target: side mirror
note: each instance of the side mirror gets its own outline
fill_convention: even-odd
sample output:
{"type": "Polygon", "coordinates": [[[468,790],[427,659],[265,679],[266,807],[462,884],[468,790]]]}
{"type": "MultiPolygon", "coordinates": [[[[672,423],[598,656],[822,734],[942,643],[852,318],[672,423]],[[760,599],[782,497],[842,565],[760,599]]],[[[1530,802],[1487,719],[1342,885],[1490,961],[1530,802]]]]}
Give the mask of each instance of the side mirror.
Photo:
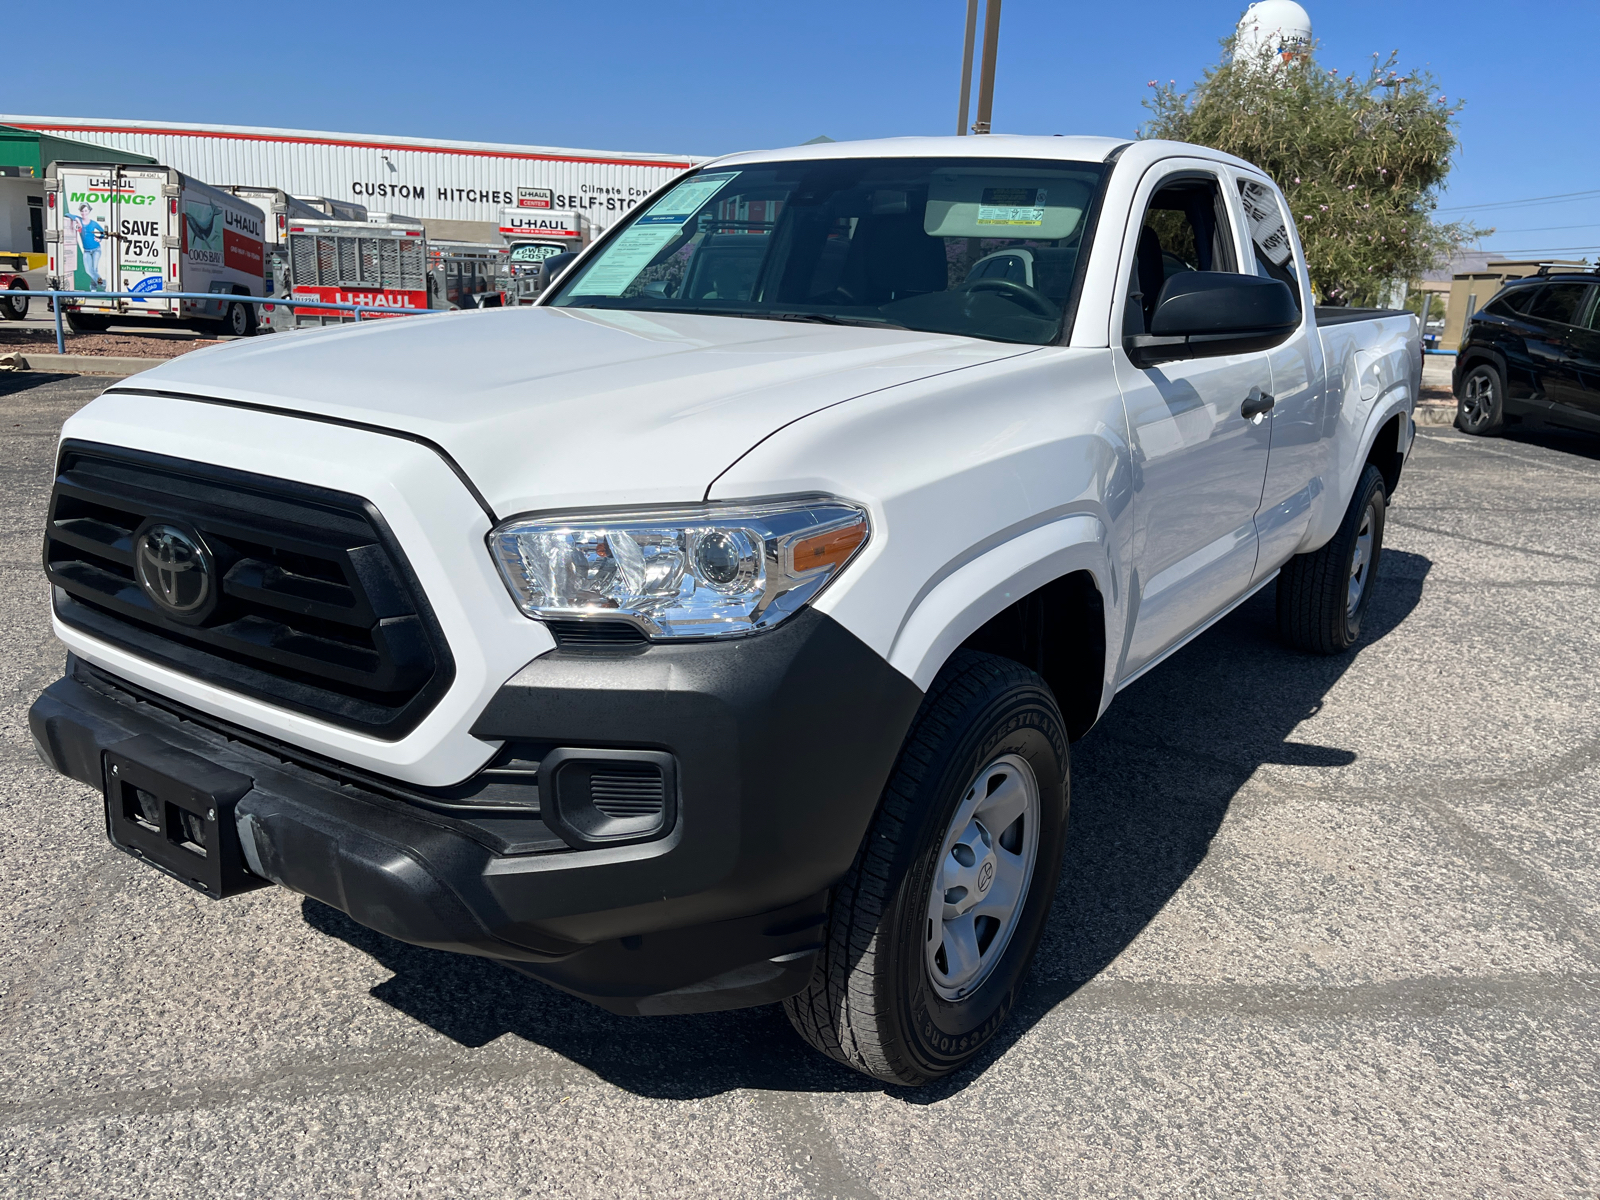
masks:
{"type": "Polygon", "coordinates": [[[1301,315],[1289,286],[1281,281],[1227,272],[1194,272],[1175,274],[1162,287],[1151,322],[1150,333],[1126,337],[1123,343],[1131,361],[1141,369],[1167,361],[1235,354],[1268,349],[1285,341],[1301,323],[1301,315]]]}

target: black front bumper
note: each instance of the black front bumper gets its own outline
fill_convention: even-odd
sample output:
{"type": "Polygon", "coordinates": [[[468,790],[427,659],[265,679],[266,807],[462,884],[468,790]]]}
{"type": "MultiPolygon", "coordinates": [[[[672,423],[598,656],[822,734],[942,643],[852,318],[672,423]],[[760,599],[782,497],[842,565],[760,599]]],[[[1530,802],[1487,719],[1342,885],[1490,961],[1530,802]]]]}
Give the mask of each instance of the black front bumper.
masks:
{"type": "Polygon", "coordinates": [[[809,609],[769,634],[737,641],[588,652],[557,650],[532,662],[502,688],[473,728],[486,741],[516,740],[548,746],[663,751],[676,763],[676,820],[657,840],[589,849],[567,848],[536,818],[430,807],[304,753],[183,709],[75,660],[29,711],[39,754],[54,768],[100,790],[106,787],[108,757],[176,775],[214,773],[248,783],[229,792],[247,876],[259,875],[336,907],[369,928],[414,944],[487,956],[611,1009],[628,1013],[708,1011],[771,1002],[804,987],[819,942],[829,889],[850,865],[921,697],[916,687],[830,618],[809,609]]]}

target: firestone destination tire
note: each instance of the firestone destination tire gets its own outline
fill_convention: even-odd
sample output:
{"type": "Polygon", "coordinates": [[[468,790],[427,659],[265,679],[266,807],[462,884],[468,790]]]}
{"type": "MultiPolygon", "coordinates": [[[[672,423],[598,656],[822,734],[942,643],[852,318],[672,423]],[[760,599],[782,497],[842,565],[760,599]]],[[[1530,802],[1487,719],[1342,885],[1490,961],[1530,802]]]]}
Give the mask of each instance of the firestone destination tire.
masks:
{"type": "Polygon", "coordinates": [[[919,709],[857,859],[835,892],[823,949],[808,987],[784,1004],[799,1034],[823,1054],[886,1083],[917,1086],[956,1071],[975,1057],[1005,1023],[1042,935],[1060,873],[1069,804],[1069,758],[1064,722],[1050,689],[1034,671],[1000,656],[961,650],[940,672],[919,709]]]}

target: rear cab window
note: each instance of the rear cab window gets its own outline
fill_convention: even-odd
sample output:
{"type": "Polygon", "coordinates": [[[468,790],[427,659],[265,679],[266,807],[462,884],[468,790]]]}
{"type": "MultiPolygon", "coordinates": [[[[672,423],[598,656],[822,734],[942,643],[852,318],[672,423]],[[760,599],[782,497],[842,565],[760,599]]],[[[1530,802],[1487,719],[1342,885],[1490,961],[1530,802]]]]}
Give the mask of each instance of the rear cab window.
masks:
{"type": "Polygon", "coordinates": [[[1302,307],[1300,280],[1301,271],[1295,255],[1295,245],[1280,201],[1273,188],[1257,180],[1242,177],[1238,182],[1240,198],[1254,258],[1254,269],[1257,275],[1281,281],[1290,287],[1297,309],[1302,307]]]}

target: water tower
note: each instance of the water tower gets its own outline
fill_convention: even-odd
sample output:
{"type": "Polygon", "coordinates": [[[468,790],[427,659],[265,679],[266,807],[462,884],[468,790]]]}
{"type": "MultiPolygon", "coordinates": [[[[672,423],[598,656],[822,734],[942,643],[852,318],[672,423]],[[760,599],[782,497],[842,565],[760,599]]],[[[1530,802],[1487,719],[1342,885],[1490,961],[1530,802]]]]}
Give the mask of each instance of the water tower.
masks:
{"type": "Polygon", "coordinates": [[[1240,62],[1256,62],[1269,55],[1272,67],[1281,66],[1309,53],[1312,39],[1312,25],[1306,10],[1293,0],[1259,0],[1250,5],[1238,24],[1235,57],[1240,62]]]}

